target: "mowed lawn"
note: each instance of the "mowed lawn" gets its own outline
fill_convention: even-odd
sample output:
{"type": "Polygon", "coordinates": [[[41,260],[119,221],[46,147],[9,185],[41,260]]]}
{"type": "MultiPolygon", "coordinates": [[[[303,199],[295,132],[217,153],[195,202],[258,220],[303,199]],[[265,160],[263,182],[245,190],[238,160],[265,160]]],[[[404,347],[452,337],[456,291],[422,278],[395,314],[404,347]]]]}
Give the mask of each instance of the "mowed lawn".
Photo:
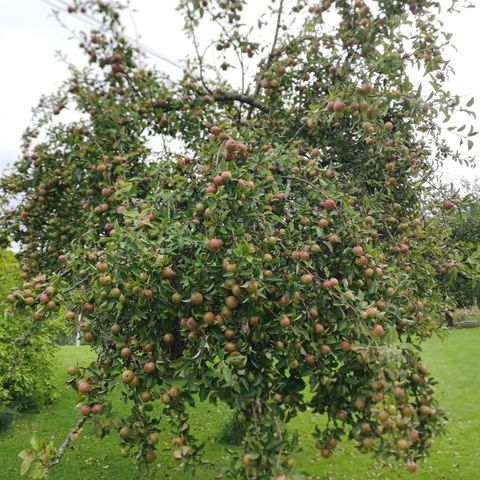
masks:
{"type": "MultiPolygon", "coordinates": [[[[309,479],[336,480],[363,480],[378,479],[387,480],[413,478],[425,480],[478,480],[480,476],[480,329],[455,330],[446,340],[432,339],[424,347],[425,362],[434,373],[439,382],[437,390],[443,408],[448,411],[450,420],[446,435],[435,440],[431,456],[426,462],[420,464],[417,473],[413,475],[400,468],[389,469],[377,466],[370,457],[357,453],[352,444],[346,443],[340,446],[335,454],[327,460],[319,458],[310,436],[315,423],[322,424],[322,418],[307,412],[301,415],[292,422],[292,426],[301,432],[300,438],[303,451],[296,456],[297,465],[310,474],[309,479]]],[[[58,353],[58,367],[55,374],[61,395],[57,401],[40,412],[22,414],[8,432],[0,435],[0,480],[20,480],[18,452],[27,447],[33,431],[39,437],[53,440],[56,445],[60,444],[80,416],[74,407],[77,399],[75,392],[65,386],[66,368],[75,363],[86,364],[94,358],[88,347],[61,347],[58,353]]],[[[60,464],[52,469],[50,479],[55,480],[79,480],[96,479],[129,480],[139,478],[131,459],[122,459],[119,455],[118,437],[115,433],[101,440],[90,435],[88,425],[73,449],[69,449],[60,464]]],[[[218,438],[223,426],[230,418],[230,412],[226,406],[215,407],[205,404],[199,404],[192,413],[192,430],[206,445],[206,459],[210,462],[199,471],[198,479],[213,479],[217,472],[216,466],[228,453],[229,447],[221,443],[218,438]]],[[[174,469],[175,462],[171,458],[167,432],[164,443],[159,445],[158,462],[161,473],[158,478],[190,479],[174,469]]]]}

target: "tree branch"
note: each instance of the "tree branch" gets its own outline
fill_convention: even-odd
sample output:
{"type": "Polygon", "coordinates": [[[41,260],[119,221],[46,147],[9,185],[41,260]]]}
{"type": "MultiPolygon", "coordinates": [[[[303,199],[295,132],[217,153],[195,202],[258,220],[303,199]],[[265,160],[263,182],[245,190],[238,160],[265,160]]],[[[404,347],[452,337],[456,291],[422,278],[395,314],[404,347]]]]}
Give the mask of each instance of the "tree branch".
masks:
{"type": "MultiPolygon", "coordinates": [[[[266,61],[264,68],[260,72],[258,77],[253,95],[254,99],[258,95],[261,86],[261,82],[265,73],[270,67],[272,63],[274,55],[278,40],[281,23],[281,16],[282,18],[284,0],[280,0],[280,3],[277,16],[277,22],[275,30],[274,38],[273,40],[271,49],[266,61]]],[[[252,112],[252,108],[249,113],[249,118],[252,112]]]]}
{"type": "Polygon", "coordinates": [[[87,416],[82,416],[77,422],[73,429],[71,430],[58,450],[55,459],[51,462],[45,467],[44,472],[45,476],[48,477],[49,470],[55,465],[60,463],[61,460],[65,451],[69,445],[74,434],[76,434],[84,424],[88,418],[87,416]]]}
{"type": "Polygon", "coordinates": [[[238,102],[250,105],[252,108],[256,108],[265,112],[266,112],[266,108],[262,102],[256,100],[254,96],[250,96],[235,92],[230,92],[226,93],[220,94],[215,94],[212,96],[214,100],[220,103],[225,103],[238,101],[238,102]]]}

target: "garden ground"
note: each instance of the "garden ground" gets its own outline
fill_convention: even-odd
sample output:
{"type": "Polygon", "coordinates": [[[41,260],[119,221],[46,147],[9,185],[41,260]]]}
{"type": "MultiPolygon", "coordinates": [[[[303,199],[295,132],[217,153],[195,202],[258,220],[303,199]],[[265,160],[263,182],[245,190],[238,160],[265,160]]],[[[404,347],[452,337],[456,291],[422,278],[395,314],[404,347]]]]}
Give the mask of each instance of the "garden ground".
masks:
{"type": "MultiPolygon", "coordinates": [[[[424,349],[425,362],[439,381],[437,389],[442,408],[448,411],[450,420],[445,436],[435,440],[431,456],[426,462],[420,463],[418,472],[413,476],[402,468],[389,468],[377,466],[370,457],[359,454],[351,443],[341,444],[334,455],[327,460],[319,458],[310,436],[314,424],[323,422],[321,418],[307,412],[301,415],[292,422],[292,426],[302,432],[299,439],[304,450],[296,456],[297,466],[311,474],[311,479],[332,480],[399,480],[409,478],[421,480],[477,480],[480,475],[480,329],[454,330],[445,340],[433,339],[426,343],[424,349]]],[[[20,459],[16,456],[20,450],[27,448],[33,431],[39,438],[50,439],[59,446],[78,418],[78,412],[74,407],[77,399],[75,391],[65,386],[67,366],[76,363],[87,364],[94,356],[88,347],[63,347],[59,349],[55,374],[60,394],[59,399],[40,412],[31,412],[20,415],[10,430],[0,436],[0,480],[15,480],[20,478],[19,471],[20,459]]],[[[137,475],[131,459],[122,459],[119,455],[118,436],[114,434],[101,440],[89,435],[88,425],[73,449],[69,449],[59,466],[52,468],[50,480],[132,480],[137,475]]],[[[201,404],[196,408],[192,418],[192,430],[206,445],[206,458],[210,463],[201,469],[198,478],[204,480],[213,479],[217,470],[215,466],[223,456],[228,455],[228,447],[219,441],[220,432],[230,417],[229,409],[223,405],[215,406],[201,404]]],[[[174,464],[169,454],[170,448],[166,442],[159,446],[158,464],[165,473],[158,478],[189,478],[172,470],[174,464]]]]}

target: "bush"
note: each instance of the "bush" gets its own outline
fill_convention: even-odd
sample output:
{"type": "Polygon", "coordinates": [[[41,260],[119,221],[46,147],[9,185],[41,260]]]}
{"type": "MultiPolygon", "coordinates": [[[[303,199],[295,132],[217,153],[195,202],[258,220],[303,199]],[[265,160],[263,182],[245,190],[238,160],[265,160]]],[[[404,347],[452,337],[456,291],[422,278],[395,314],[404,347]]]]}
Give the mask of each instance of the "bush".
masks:
{"type": "MultiPolygon", "coordinates": [[[[33,323],[32,319],[20,313],[11,314],[4,299],[13,284],[18,281],[18,268],[13,253],[2,251],[0,257],[0,403],[6,405],[14,405],[19,409],[38,407],[52,400],[55,396],[55,384],[52,378],[52,370],[55,352],[53,341],[54,336],[61,330],[59,319],[55,318],[47,322],[37,325],[33,323]]],[[[2,414],[2,418],[9,418],[8,414],[2,414]]]]}
{"type": "Polygon", "coordinates": [[[4,408],[0,407],[0,432],[6,431],[8,429],[15,419],[16,415],[16,411],[6,408],[4,408]]]}

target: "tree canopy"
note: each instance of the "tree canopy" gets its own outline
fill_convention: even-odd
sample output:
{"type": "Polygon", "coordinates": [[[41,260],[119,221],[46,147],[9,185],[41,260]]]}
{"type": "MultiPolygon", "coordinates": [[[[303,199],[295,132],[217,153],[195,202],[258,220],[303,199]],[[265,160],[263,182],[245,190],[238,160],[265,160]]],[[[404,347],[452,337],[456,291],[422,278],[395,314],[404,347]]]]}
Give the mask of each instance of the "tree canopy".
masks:
{"type": "MultiPolygon", "coordinates": [[[[33,325],[44,322],[60,307],[98,353],[97,362],[85,368],[71,367],[69,383],[80,392],[83,419],[92,417],[101,432],[119,430],[122,456],[134,455],[142,468],[155,463],[159,435],[172,435],[172,454],[184,469],[195,469],[203,451],[190,431],[185,405],[196,401],[227,402],[247,430],[241,448],[223,468],[227,478],[285,479],[300,473],[289,456],[299,446],[285,424],[305,408],[326,415],[327,427],[316,429],[314,440],[322,457],[331,456],[342,437],[354,438],[360,450],[403,461],[414,472],[416,459],[426,455],[432,436],[442,428],[446,417],[434,398],[434,381],[420,358],[420,342],[434,333],[445,302],[442,272],[451,269],[471,269],[466,250],[448,243],[448,221],[458,199],[441,197],[430,185],[436,167],[448,158],[462,158],[444,140],[442,123],[460,109],[469,115],[469,108],[442,86],[451,69],[445,51],[450,39],[438,17],[440,2],[425,0],[296,2],[293,6],[277,0],[252,29],[244,23],[242,0],[183,0],[178,3],[197,56],[189,61],[182,80],[176,81],[151,68],[122,32],[120,2],[76,1],[69,10],[98,18],[99,30],[80,34],[80,45],[90,59],[88,68],[71,67],[71,77],[57,93],[43,99],[25,136],[23,156],[1,183],[5,200],[21,199],[4,209],[4,242],[18,241],[24,286],[7,297],[12,306],[29,311],[33,325]],[[131,405],[131,414],[115,423],[108,394],[118,388],[131,405]],[[213,37],[207,48],[217,50],[219,69],[209,66],[196,32],[207,24],[213,37]],[[81,115],[76,122],[62,123],[60,113],[69,107],[81,115]],[[235,57],[240,74],[237,87],[227,80],[235,57]],[[170,419],[171,433],[162,432],[160,416],[170,419]],[[261,33],[275,19],[271,40],[261,33]],[[414,69],[421,74],[423,87],[415,81],[414,69]],[[151,404],[163,403],[161,414],[151,404]]],[[[473,126],[462,140],[470,148],[473,126]]]]}

